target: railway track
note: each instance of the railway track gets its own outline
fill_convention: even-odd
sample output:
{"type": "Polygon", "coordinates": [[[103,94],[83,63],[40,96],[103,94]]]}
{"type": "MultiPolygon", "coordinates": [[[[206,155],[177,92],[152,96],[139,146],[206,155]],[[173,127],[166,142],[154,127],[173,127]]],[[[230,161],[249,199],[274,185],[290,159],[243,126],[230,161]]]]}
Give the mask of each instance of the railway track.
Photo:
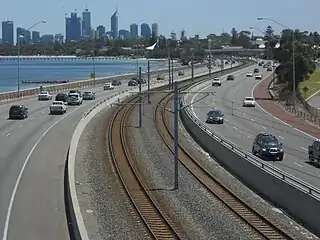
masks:
{"type": "Polygon", "coordinates": [[[156,201],[151,191],[148,190],[134,163],[127,144],[125,134],[127,118],[137,102],[139,98],[133,97],[121,106],[115,114],[108,129],[108,143],[111,156],[121,182],[137,213],[153,238],[161,240],[164,239],[184,239],[183,234],[175,227],[173,222],[171,222],[161,210],[156,201]]]}
{"type": "MultiPolygon", "coordinates": [[[[254,210],[234,194],[217,179],[196,159],[182,146],[179,143],[179,161],[187,170],[207,188],[209,192],[210,192],[222,202],[240,218],[252,227],[257,232],[266,239],[274,240],[283,239],[293,239],[274,224],[254,210]]],[[[168,116],[169,113],[165,110],[167,106],[170,108],[169,104],[172,100],[173,94],[166,94],[158,103],[154,111],[154,123],[160,136],[172,153],[175,153],[173,148],[174,144],[173,134],[171,129],[172,123],[168,116]]]]}

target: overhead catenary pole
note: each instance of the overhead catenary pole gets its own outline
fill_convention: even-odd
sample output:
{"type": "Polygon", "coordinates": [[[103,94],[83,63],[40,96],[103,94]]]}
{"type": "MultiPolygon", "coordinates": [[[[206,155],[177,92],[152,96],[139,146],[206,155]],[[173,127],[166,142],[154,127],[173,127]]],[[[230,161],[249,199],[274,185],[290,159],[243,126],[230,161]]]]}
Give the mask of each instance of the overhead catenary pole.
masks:
{"type": "Polygon", "coordinates": [[[141,84],[142,80],[141,67],[139,67],[139,79],[138,77],[139,83],[139,128],[143,127],[142,126],[142,82],[141,84]]]}
{"type": "Polygon", "coordinates": [[[168,53],[168,67],[169,81],[169,91],[171,88],[171,63],[170,56],[168,53]]]}
{"type": "Polygon", "coordinates": [[[174,189],[178,189],[179,185],[178,178],[178,173],[179,173],[178,169],[179,165],[178,167],[179,162],[178,147],[179,139],[178,141],[179,133],[179,95],[178,84],[177,80],[174,84],[174,189]]]}
{"type": "Polygon", "coordinates": [[[175,88],[173,87],[174,81],[174,68],[173,59],[171,59],[171,89],[175,88]]]}
{"type": "Polygon", "coordinates": [[[147,92],[148,90],[147,94],[148,104],[152,103],[150,101],[150,61],[148,61],[147,69],[148,68],[147,76],[148,80],[147,78],[148,89],[147,92]]]}

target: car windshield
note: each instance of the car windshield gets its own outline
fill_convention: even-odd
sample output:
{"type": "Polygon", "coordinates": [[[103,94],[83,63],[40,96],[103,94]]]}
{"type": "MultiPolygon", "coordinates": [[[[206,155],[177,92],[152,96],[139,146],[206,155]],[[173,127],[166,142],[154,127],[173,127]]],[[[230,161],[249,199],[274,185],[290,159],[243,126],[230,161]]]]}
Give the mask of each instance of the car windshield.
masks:
{"type": "Polygon", "coordinates": [[[62,105],[62,102],[53,102],[53,105],[62,105]]]}
{"type": "Polygon", "coordinates": [[[213,111],[211,111],[207,114],[210,116],[214,116],[218,117],[223,116],[223,113],[221,111],[217,110],[213,111]]]}
{"type": "Polygon", "coordinates": [[[251,97],[246,97],[245,100],[251,101],[255,100],[251,97]]]}
{"type": "Polygon", "coordinates": [[[22,106],[17,106],[19,105],[15,106],[13,106],[12,105],[11,110],[18,110],[22,109],[22,106]]]}
{"type": "Polygon", "coordinates": [[[40,92],[40,94],[48,94],[48,92],[40,92]]]}
{"type": "Polygon", "coordinates": [[[84,92],[84,95],[90,95],[92,93],[90,92],[84,92]]]}
{"type": "Polygon", "coordinates": [[[262,139],[262,141],[263,145],[270,146],[278,146],[279,144],[278,140],[273,136],[264,136],[262,139]]]}

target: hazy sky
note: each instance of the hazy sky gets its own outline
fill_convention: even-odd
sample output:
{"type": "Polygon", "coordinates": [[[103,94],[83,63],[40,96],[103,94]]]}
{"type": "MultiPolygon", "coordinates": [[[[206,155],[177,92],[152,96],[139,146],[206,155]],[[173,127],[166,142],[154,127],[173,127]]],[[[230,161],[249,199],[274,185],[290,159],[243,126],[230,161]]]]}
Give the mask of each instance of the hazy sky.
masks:
{"type": "Polygon", "coordinates": [[[266,21],[262,22],[255,19],[258,17],[267,17],[272,18],[291,28],[297,28],[305,30],[319,31],[320,27],[319,18],[320,0],[270,0],[266,1],[252,0],[235,0],[231,1],[223,0],[199,0],[195,1],[187,0],[180,0],[176,1],[168,0],[117,0],[57,0],[51,1],[39,0],[16,1],[7,1],[1,6],[0,11],[1,20],[13,20],[15,23],[15,27],[21,27],[28,28],[39,20],[46,20],[47,24],[37,26],[34,30],[39,30],[41,34],[50,33],[60,33],[65,34],[65,25],[64,21],[65,13],[69,13],[75,10],[80,14],[87,5],[92,15],[92,25],[95,27],[100,24],[110,28],[110,17],[118,6],[119,12],[119,29],[129,29],[129,25],[132,23],[140,24],[146,22],[150,24],[154,22],[159,23],[159,32],[167,36],[174,30],[179,36],[181,30],[185,29],[187,36],[191,36],[198,34],[202,37],[206,36],[210,33],[221,33],[223,28],[225,32],[229,32],[234,26],[237,30],[248,29],[253,25],[263,30],[270,24],[277,32],[283,28],[266,21]]]}

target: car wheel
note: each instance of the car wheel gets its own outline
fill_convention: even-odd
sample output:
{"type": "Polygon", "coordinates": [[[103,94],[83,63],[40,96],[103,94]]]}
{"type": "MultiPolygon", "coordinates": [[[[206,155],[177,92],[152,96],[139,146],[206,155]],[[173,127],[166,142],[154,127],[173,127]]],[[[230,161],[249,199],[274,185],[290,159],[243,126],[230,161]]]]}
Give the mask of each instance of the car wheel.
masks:
{"type": "Polygon", "coordinates": [[[279,156],[279,161],[282,161],[284,156],[282,155],[279,156]]]}
{"type": "Polygon", "coordinates": [[[220,124],[223,124],[224,122],[224,120],[220,121],[220,124]]]}

